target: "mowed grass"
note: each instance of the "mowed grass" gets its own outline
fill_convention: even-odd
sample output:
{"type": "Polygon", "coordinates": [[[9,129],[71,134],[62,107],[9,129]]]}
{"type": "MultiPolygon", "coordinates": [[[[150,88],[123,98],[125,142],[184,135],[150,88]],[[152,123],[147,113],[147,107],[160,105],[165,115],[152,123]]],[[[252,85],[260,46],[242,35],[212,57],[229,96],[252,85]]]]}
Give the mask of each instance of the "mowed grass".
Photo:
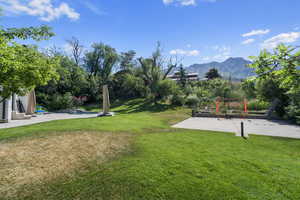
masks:
{"type": "MultiPolygon", "coordinates": [[[[84,131],[101,131],[118,132],[141,133],[145,132],[145,130],[149,130],[170,129],[169,125],[184,119],[188,117],[191,112],[187,109],[182,109],[173,107],[166,105],[152,105],[140,99],[115,104],[112,110],[116,112],[116,116],[112,117],[81,119],[62,120],[43,123],[22,127],[0,130],[0,140],[9,140],[22,137],[22,136],[43,135],[55,132],[84,131]]],[[[94,107],[91,111],[98,111],[100,110],[94,107]]]]}
{"type": "Polygon", "coordinates": [[[84,170],[80,170],[72,177],[62,175],[55,179],[43,183],[31,184],[19,189],[15,196],[3,197],[1,199],[88,199],[152,199],[205,199],[300,199],[300,140],[258,136],[251,136],[248,141],[228,133],[218,133],[206,131],[195,131],[169,128],[171,124],[189,117],[189,111],[184,109],[170,107],[166,105],[152,106],[140,100],[135,100],[114,108],[120,114],[111,118],[104,118],[77,120],[67,120],[47,123],[20,128],[0,130],[0,140],[3,144],[47,136],[60,134],[82,131],[95,131],[99,133],[118,135],[126,134],[126,138],[131,137],[131,144],[128,150],[103,163],[99,163],[91,160],[84,170]]]}

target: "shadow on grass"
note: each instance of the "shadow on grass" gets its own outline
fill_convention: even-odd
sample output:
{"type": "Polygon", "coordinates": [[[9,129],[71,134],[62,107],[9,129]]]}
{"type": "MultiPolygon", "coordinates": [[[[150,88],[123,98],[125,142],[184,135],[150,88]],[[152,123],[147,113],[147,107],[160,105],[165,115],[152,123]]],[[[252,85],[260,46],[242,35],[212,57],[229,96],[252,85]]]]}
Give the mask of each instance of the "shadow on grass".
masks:
{"type": "MultiPolygon", "coordinates": [[[[144,100],[146,99],[132,99],[130,100],[117,100],[112,102],[111,109],[113,111],[122,114],[126,114],[144,112],[153,112],[151,113],[159,112],[163,112],[167,110],[175,110],[177,106],[162,103],[158,103],[156,104],[150,101],[144,100]]],[[[97,110],[101,110],[102,105],[96,104],[89,104],[91,105],[86,105],[82,107],[85,110],[90,112],[93,111],[97,110]]]]}
{"type": "Polygon", "coordinates": [[[162,112],[168,110],[173,110],[177,107],[176,106],[167,104],[163,104],[159,103],[156,104],[146,100],[142,99],[134,99],[136,100],[122,101],[116,102],[112,105],[113,111],[123,114],[137,113],[142,112],[151,112],[153,113],[158,112],[162,112]]]}

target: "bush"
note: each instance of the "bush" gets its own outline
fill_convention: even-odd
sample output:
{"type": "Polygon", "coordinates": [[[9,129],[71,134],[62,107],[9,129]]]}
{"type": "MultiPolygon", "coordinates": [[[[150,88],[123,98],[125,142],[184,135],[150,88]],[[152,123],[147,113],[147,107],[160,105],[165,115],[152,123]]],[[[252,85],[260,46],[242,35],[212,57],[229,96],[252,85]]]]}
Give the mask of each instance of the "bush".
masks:
{"type": "Polygon", "coordinates": [[[254,100],[247,103],[249,104],[247,106],[248,110],[253,110],[257,111],[268,110],[270,106],[270,103],[264,101],[254,100]]]}
{"type": "Polygon", "coordinates": [[[189,96],[186,101],[186,105],[192,108],[195,108],[199,106],[200,101],[198,97],[193,95],[194,96],[189,96]]]}
{"type": "Polygon", "coordinates": [[[176,94],[171,97],[171,104],[174,105],[179,106],[183,106],[185,104],[186,100],[184,96],[185,95],[178,93],[180,94],[176,94]]]}
{"type": "Polygon", "coordinates": [[[300,125],[300,106],[296,105],[289,105],[286,109],[288,118],[294,122],[295,122],[300,125]]]}
{"type": "Polygon", "coordinates": [[[49,110],[52,111],[56,111],[61,110],[70,109],[74,107],[75,107],[74,101],[72,96],[71,93],[67,93],[63,95],[57,94],[55,94],[51,96],[47,99],[46,104],[47,105],[43,105],[49,110]]]}
{"type": "MultiPolygon", "coordinates": [[[[122,81],[120,91],[121,89],[122,93],[126,93],[125,97],[128,98],[132,98],[143,97],[147,97],[150,92],[149,93],[148,88],[145,87],[145,83],[144,82],[141,78],[128,73],[129,74],[124,74],[123,77],[124,78],[122,81]]],[[[117,94],[120,96],[120,93],[117,94]]]]}
{"type": "Polygon", "coordinates": [[[156,100],[166,100],[166,99],[174,94],[178,93],[178,92],[180,89],[176,83],[176,82],[172,80],[166,79],[167,80],[162,80],[158,82],[157,93],[159,94],[156,96],[156,100]]]}

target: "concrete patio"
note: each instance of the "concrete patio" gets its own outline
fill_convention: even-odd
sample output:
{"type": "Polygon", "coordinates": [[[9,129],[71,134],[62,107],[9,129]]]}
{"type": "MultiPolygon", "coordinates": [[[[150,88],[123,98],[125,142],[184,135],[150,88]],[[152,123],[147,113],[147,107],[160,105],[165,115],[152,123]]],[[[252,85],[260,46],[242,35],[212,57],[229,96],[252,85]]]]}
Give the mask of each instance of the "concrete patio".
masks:
{"type": "Polygon", "coordinates": [[[234,133],[238,136],[242,135],[241,134],[241,122],[244,122],[244,127],[246,137],[248,134],[259,135],[271,136],[280,137],[293,138],[300,139],[300,126],[294,125],[289,124],[283,121],[273,121],[258,119],[228,119],[206,118],[190,118],[186,120],[173,126],[175,128],[193,129],[200,130],[205,130],[225,132],[229,132],[234,133]]]}
{"type": "Polygon", "coordinates": [[[59,113],[53,113],[49,114],[37,115],[37,117],[32,117],[31,119],[27,120],[15,120],[11,121],[8,123],[0,123],[0,129],[17,127],[35,124],[45,122],[57,120],[69,119],[86,118],[90,118],[97,117],[97,114],[95,113],[83,113],[77,114],[59,113]]]}

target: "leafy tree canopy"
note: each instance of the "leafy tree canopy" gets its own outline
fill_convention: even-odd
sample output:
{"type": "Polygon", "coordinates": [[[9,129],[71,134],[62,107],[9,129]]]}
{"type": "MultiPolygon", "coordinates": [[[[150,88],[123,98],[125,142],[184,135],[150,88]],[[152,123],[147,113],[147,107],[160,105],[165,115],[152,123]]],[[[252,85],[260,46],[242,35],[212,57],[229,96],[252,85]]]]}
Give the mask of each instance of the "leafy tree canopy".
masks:
{"type": "Polygon", "coordinates": [[[0,95],[5,99],[14,93],[23,95],[38,85],[43,85],[56,76],[56,67],[58,62],[56,58],[40,53],[36,46],[28,46],[19,44],[13,41],[15,39],[29,39],[40,40],[47,39],[54,35],[49,27],[45,26],[42,26],[37,28],[32,27],[28,28],[20,28],[0,29],[0,87],[1,85],[0,95]]]}
{"type": "Polygon", "coordinates": [[[149,96],[153,99],[155,103],[159,100],[160,100],[166,97],[164,96],[168,96],[168,94],[163,92],[163,91],[167,91],[166,89],[162,90],[159,90],[164,87],[171,86],[168,81],[165,81],[169,73],[178,66],[178,64],[177,60],[173,61],[172,58],[167,62],[165,60],[162,55],[162,51],[159,42],[156,49],[150,58],[139,58],[138,60],[140,65],[138,69],[137,70],[137,75],[143,79],[145,87],[146,87],[149,92],[149,96]]]}
{"type": "Polygon", "coordinates": [[[282,44],[275,48],[273,53],[263,50],[258,57],[249,57],[253,60],[253,64],[250,64],[249,67],[253,68],[258,76],[257,79],[267,79],[271,78],[273,81],[277,81],[280,87],[280,88],[288,90],[289,93],[293,93],[300,90],[300,68],[299,70],[300,62],[300,51],[297,51],[297,48],[290,46],[286,46],[282,44]]]}
{"type": "Polygon", "coordinates": [[[0,28],[0,37],[9,40],[20,39],[24,40],[28,39],[32,39],[37,41],[46,40],[54,36],[55,35],[52,31],[50,27],[44,25],[39,27],[18,28],[11,28],[3,29],[5,28],[0,28]]]}
{"type": "Polygon", "coordinates": [[[120,58],[120,69],[123,71],[131,71],[134,67],[136,65],[135,60],[136,52],[132,50],[129,50],[131,51],[121,53],[120,58]]]}
{"type": "Polygon", "coordinates": [[[288,46],[281,44],[271,52],[264,50],[256,57],[251,57],[253,64],[250,64],[249,67],[253,68],[257,75],[256,82],[257,80],[258,92],[257,90],[258,95],[265,99],[272,101],[273,103],[278,105],[273,105],[276,109],[277,113],[281,116],[288,112],[291,107],[298,109],[298,111],[292,113],[298,113],[300,116],[300,68],[299,70],[300,62],[300,51],[296,47],[288,46]]]}
{"type": "Polygon", "coordinates": [[[86,53],[85,56],[84,60],[85,66],[88,71],[91,75],[98,75],[101,79],[102,83],[106,85],[109,80],[110,76],[119,59],[119,57],[115,49],[109,46],[102,43],[96,43],[92,45],[92,49],[91,51],[86,53]]]}

